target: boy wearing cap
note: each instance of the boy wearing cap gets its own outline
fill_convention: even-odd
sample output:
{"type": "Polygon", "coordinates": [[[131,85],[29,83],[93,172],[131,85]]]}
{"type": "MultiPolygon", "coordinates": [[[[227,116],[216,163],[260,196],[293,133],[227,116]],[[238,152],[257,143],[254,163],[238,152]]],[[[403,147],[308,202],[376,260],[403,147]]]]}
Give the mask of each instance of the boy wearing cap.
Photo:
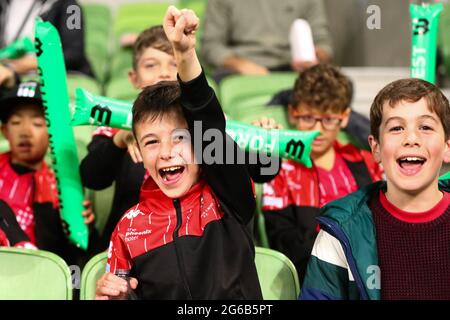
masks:
{"type": "MultiPolygon", "coordinates": [[[[68,243],[59,214],[58,205],[58,196],[54,174],[48,167],[44,159],[49,143],[48,134],[39,85],[35,82],[24,82],[1,99],[0,104],[0,116],[2,133],[8,141],[10,146],[10,151],[0,155],[0,246],[11,246],[43,249],[54,252],[62,257],[67,261],[75,261],[81,252],[76,248],[68,243]]],[[[91,224],[95,218],[88,201],[83,203],[86,209],[82,214],[85,218],[85,224],[91,224]]]]}

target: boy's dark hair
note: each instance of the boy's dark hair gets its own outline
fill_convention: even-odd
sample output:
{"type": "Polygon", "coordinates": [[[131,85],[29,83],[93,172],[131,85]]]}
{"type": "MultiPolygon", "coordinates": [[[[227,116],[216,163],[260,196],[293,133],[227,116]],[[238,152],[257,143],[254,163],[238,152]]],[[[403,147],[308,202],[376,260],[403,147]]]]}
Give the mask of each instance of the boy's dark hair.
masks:
{"type": "Polygon", "coordinates": [[[133,46],[133,67],[136,71],[138,61],[145,49],[150,48],[150,47],[164,52],[170,55],[173,55],[173,50],[171,45],[161,25],[157,25],[149,28],[141,32],[133,46]]]}
{"type": "Polygon", "coordinates": [[[352,98],[352,85],[350,81],[345,75],[340,72],[338,68],[328,64],[318,64],[300,73],[295,83],[292,96],[290,103],[295,109],[301,102],[322,113],[328,111],[339,113],[343,112],[350,107],[350,103],[352,98]]]}
{"type": "Polygon", "coordinates": [[[138,96],[133,105],[132,110],[132,127],[133,133],[136,138],[135,126],[139,123],[149,119],[153,121],[168,114],[174,114],[177,116],[185,117],[180,102],[180,87],[178,81],[161,81],[154,85],[145,87],[138,96]]]}
{"type": "Polygon", "coordinates": [[[379,138],[379,130],[382,120],[383,107],[386,102],[391,107],[395,107],[399,102],[404,101],[413,103],[418,101],[423,97],[426,101],[429,109],[438,115],[444,127],[445,137],[446,140],[450,138],[450,108],[448,99],[444,95],[439,88],[428,82],[420,79],[412,78],[397,80],[388,84],[378,93],[373,102],[370,111],[370,115],[371,133],[378,142],[379,138]]]}

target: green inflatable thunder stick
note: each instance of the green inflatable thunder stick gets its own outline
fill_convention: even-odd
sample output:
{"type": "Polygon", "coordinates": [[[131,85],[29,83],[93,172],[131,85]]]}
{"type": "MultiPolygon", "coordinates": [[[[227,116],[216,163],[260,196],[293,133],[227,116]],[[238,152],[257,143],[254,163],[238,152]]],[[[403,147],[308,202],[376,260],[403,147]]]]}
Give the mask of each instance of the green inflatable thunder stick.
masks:
{"type": "MultiPolygon", "coordinates": [[[[227,120],[226,127],[226,131],[236,142],[242,149],[255,152],[262,152],[272,155],[277,155],[283,158],[294,160],[303,164],[308,168],[312,166],[310,157],[311,149],[311,144],[314,139],[319,133],[318,131],[311,131],[303,132],[295,130],[268,130],[258,127],[245,124],[230,120],[227,120]]],[[[131,103],[94,95],[83,89],[77,87],[76,92],[76,100],[75,111],[72,121],[72,125],[102,125],[122,129],[130,130],[132,122],[131,103]]]]}
{"type": "Polygon", "coordinates": [[[43,101],[45,117],[47,123],[53,167],[57,181],[60,205],[61,217],[68,224],[69,240],[79,247],[86,250],[88,245],[88,229],[81,214],[84,209],[82,205],[83,193],[78,167],[78,159],[73,129],[70,123],[69,101],[64,60],[60,38],[56,28],[48,22],[36,20],[35,29],[35,42],[43,101]]]}
{"type": "Polygon", "coordinates": [[[422,79],[434,84],[435,82],[436,64],[437,34],[440,14],[443,9],[442,3],[434,4],[410,5],[410,13],[412,21],[412,42],[411,59],[410,74],[411,78],[417,78],[422,79]]]}
{"type": "Polygon", "coordinates": [[[3,48],[0,49],[0,60],[11,59],[19,58],[20,57],[27,53],[34,52],[34,46],[30,39],[27,37],[23,37],[13,42],[7,46],[3,48]]]}

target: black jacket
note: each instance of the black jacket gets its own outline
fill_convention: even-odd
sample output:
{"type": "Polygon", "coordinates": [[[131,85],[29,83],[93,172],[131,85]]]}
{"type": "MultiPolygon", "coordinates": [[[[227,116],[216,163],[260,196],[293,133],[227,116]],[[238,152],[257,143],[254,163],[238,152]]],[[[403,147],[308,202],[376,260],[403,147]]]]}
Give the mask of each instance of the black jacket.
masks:
{"type": "MultiPolygon", "coordinates": [[[[254,260],[255,251],[252,237],[247,228],[247,224],[253,217],[256,206],[251,179],[246,165],[234,163],[220,164],[206,164],[204,160],[201,164],[201,181],[194,186],[181,199],[172,199],[163,194],[150,177],[146,181],[141,191],[141,202],[125,214],[113,233],[108,264],[109,272],[116,272],[120,269],[131,270],[131,274],[139,280],[137,291],[138,296],[145,299],[261,299],[262,295],[254,260]]],[[[225,160],[228,152],[242,156],[243,152],[225,132],[225,119],[219,103],[212,89],[208,85],[205,77],[202,73],[198,78],[186,83],[181,83],[181,102],[193,141],[198,144],[201,139],[195,136],[194,121],[202,121],[202,134],[209,129],[219,130],[225,139],[223,156],[225,160]]],[[[202,141],[200,148],[193,147],[203,155],[210,143],[202,141]]],[[[196,159],[205,159],[201,155],[197,154],[196,159]]]]}

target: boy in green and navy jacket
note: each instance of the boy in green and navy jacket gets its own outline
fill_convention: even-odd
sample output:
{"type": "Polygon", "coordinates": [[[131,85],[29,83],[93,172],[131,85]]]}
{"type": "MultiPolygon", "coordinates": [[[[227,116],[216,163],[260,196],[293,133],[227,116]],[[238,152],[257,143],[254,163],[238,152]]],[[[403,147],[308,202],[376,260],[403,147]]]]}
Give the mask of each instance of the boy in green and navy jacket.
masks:
{"type": "Polygon", "coordinates": [[[314,244],[300,298],[307,299],[450,299],[450,274],[447,269],[450,262],[450,179],[437,180],[443,162],[450,163],[450,111],[449,102],[438,88],[428,82],[417,79],[402,79],[389,84],[379,92],[371,107],[371,134],[369,141],[375,159],[383,165],[387,181],[375,183],[355,193],[326,205],[318,218],[321,229],[314,244]]]}

